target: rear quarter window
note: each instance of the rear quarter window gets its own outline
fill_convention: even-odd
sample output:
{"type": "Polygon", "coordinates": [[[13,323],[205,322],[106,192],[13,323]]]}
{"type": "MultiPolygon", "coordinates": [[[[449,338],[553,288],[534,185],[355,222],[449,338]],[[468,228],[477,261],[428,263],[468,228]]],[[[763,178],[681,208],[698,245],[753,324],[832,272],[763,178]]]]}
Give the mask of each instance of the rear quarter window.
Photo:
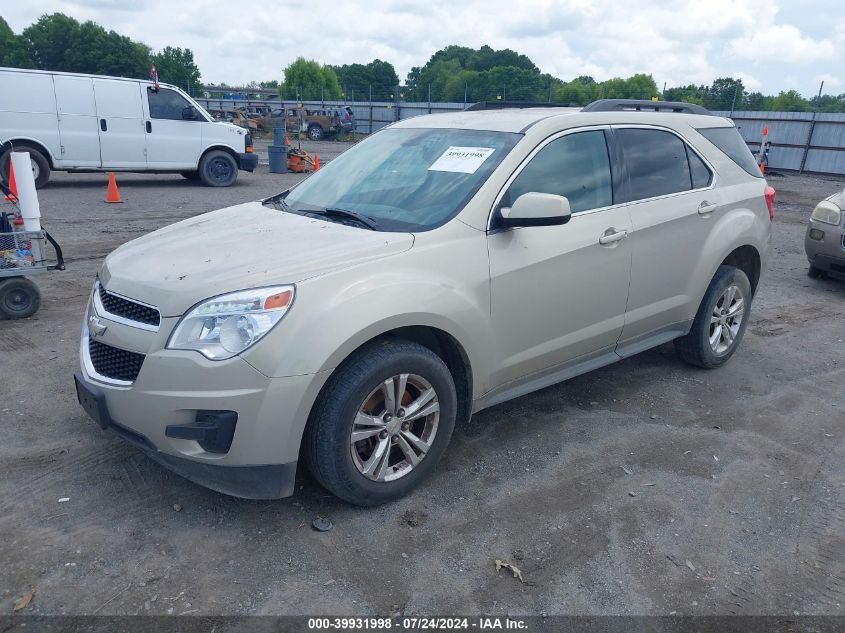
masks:
{"type": "Polygon", "coordinates": [[[726,155],[736,164],[752,176],[759,178],[763,177],[757,164],[750,150],[735,127],[719,127],[717,128],[698,128],[697,131],[726,155]]]}

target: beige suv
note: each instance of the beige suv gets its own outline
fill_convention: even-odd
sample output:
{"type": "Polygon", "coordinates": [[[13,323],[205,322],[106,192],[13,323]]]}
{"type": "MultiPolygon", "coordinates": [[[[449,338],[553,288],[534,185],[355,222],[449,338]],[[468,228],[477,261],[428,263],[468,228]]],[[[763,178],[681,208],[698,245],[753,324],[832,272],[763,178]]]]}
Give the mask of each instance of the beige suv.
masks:
{"type": "Polygon", "coordinates": [[[373,506],[402,496],[430,475],[446,449],[455,425],[478,411],[673,340],[682,359],[706,369],[725,364],[741,341],[769,247],[773,196],[732,122],[685,104],[597,102],[583,109],[519,109],[428,115],[398,122],[363,141],[293,188],[264,201],[248,203],[188,219],[125,244],[107,257],[92,291],[80,344],[81,367],[75,378],[79,402],[98,423],[147,451],[152,458],[195,482],[228,494],[254,499],[292,495],[299,457],[324,487],[351,503],[373,506]]]}

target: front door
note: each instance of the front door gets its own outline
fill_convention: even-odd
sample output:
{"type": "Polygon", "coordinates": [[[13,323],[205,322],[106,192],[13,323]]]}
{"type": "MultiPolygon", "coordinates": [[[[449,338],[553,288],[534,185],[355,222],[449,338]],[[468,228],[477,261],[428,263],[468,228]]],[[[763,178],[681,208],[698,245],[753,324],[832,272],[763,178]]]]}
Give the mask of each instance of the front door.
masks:
{"type": "Polygon", "coordinates": [[[120,169],[146,169],[146,143],[141,105],[140,86],[138,82],[106,79],[94,79],[93,82],[99,128],[100,148],[102,167],[120,169]]]}
{"type": "Polygon", "coordinates": [[[195,120],[183,119],[183,112],[192,104],[175,90],[164,88],[155,91],[150,87],[146,87],[144,99],[146,109],[147,151],[147,160],[150,169],[173,169],[192,170],[197,168],[199,157],[202,147],[202,130],[205,119],[199,112],[195,120]]]}
{"type": "Polygon", "coordinates": [[[612,354],[624,324],[632,254],[625,239],[631,228],[627,208],[613,206],[613,185],[604,129],[594,129],[565,134],[546,142],[512,180],[498,207],[506,207],[526,192],[541,192],[567,196],[572,210],[571,221],[561,226],[527,227],[491,232],[488,238],[492,300],[491,310],[501,362],[492,380],[495,386],[605,354],[612,354]]]}

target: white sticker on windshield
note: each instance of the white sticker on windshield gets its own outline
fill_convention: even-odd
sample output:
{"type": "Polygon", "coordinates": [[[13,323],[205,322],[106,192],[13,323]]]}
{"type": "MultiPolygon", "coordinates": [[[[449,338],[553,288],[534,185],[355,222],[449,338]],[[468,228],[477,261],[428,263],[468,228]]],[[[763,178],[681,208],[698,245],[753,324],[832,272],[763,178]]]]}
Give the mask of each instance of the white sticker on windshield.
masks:
{"type": "Polygon", "coordinates": [[[491,154],[495,151],[494,148],[465,147],[455,146],[450,146],[428,169],[430,170],[448,172],[457,172],[470,174],[474,173],[491,154]]]}

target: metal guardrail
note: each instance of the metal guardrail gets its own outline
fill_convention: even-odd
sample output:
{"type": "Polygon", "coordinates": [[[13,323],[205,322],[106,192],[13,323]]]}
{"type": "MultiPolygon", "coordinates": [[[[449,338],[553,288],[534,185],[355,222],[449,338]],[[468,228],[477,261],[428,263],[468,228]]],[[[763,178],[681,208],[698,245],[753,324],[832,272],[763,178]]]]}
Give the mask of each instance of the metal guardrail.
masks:
{"type": "MultiPolygon", "coordinates": [[[[742,136],[753,152],[759,151],[763,125],[768,126],[771,145],[768,158],[768,168],[845,176],[845,113],[783,112],[759,111],[716,111],[715,115],[733,118],[742,136]]],[[[356,132],[368,134],[376,131],[395,121],[425,114],[460,111],[466,108],[462,102],[384,102],[304,101],[305,109],[321,109],[345,106],[351,107],[356,117],[356,132]]],[[[298,104],[294,101],[233,99],[196,99],[199,103],[210,109],[238,108],[248,106],[279,108],[294,108],[298,104]]]]}

